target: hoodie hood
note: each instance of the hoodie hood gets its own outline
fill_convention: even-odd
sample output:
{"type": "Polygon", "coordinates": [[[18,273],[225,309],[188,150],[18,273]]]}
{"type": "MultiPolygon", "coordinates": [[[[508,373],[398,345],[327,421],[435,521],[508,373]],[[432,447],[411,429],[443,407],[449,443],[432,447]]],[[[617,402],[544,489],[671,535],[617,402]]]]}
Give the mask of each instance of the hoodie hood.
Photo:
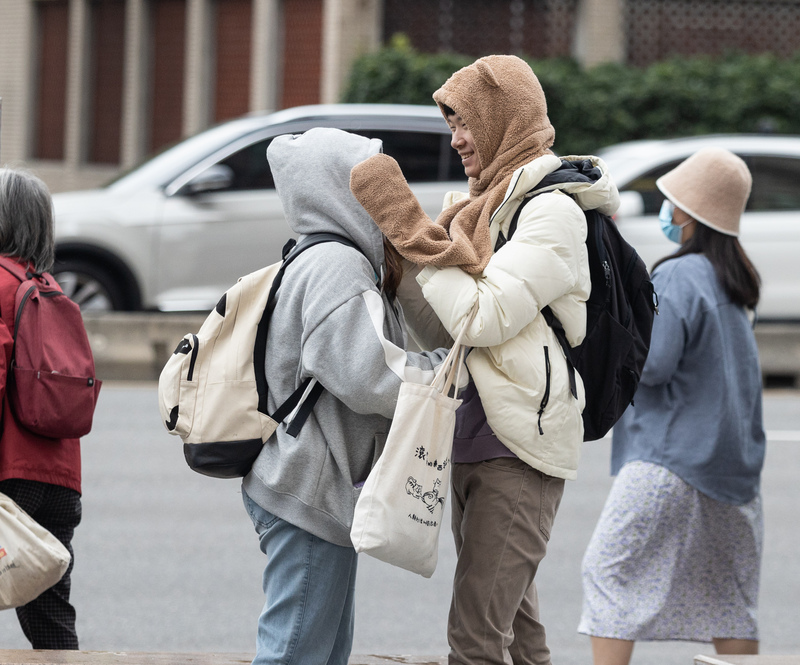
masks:
{"type": "Polygon", "coordinates": [[[333,128],[314,128],[302,134],[276,136],[268,148],[267,157],[289,226],[300,235],[323,232],[340,234],[353,241],[367,257],[376,273],[380,275],[384,261],[383,238],[381,231],[350,190],[350,172],[355,165],[382,151],[382,142],[377,139],[370,139],[333,128]]]}

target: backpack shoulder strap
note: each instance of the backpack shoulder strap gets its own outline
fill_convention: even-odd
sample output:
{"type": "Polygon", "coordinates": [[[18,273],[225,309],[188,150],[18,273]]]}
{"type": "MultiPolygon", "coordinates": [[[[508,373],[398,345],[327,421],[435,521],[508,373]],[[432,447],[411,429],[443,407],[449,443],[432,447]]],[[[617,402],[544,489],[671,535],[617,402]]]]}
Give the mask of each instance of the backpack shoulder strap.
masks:
{"type": "Polygon", "coordinates": [[[575,199],[573,195],[563,190],[562,186],[572,183],[590,183],[596,181],[601,175],[600,170],[588,159],[584,159],[569,161],[562,159],[559,168],[547,174],[539,181],[535,187],[527,192],[514,214],[510,223],[507,236],[499,235],[494,250],[498,250],[514,235],[522,209],[533,198],[541,194],[560,190],[575,199]]]}
{"type": "MultiPolygon", "coordinates": [[[[571,348],[561,322],[557,319],[549,306],[545,306],[541,311],[544,318],[553,331],[564,353],[567,362],[570,390],[573,397],[577,398],[577,389],[574,366],[571,359],[571,348]]],[[[548,189],[543,191],[536,191],[532,190],[525,194],[523,199],[515,211],[509,225],[507,237],[500,233],[494,249],[495,253],[510,240],[516,230],[519,218],[524,207],[536,196],[554,190],[548,189]]]]}
{"type": "Polygon", "coordinates": [[[570,391],[573,397],[577,398],[577,385],[575,375],[575,368],[571,358],[572,349],[566,337],[565,331],[561,323],[548,305],[542,308],[541,312],[546,322],[553,331],[565,355],[567,366],[570,391]]]}
{"type": "MultiPolygon", "coordinates": [[[[267,403],[268,387],[265,364],[267,335],[271,318],[277,302],[278,292],[285,270],[295,258],[308,249],[321,243],[336,242],[360,250],[354,242],[342,235],[331,233],[314,233],[307,236],[297,243],[293,239],[287,242],[283,249],[283,262],[272,283],[266,305],[257,329],[254,352],[255,378],[259,398],[258,411],[269,415],[267,403]]],[[[313,409],[324,388],[317,381],[306,397],[287,430],[291,436],[296,437],[313,409]]],[[[270,417],[277,422],[281,422],[298,406],[312,379],[308,377],[270,417]]]]}
{"type": "MultiPolygon", "coordinates": [[[[523,209],[533,198],[542,194],[551,193],[558,190],[550,188],[543,190],[531,190],[525,194],[522,200],[513,215],[508,229],[507,236],[499,233],[494,249],[495,253],[497,251],[511,239],[515,232],[523,209]]],[[[566,192],[562,192],[569,196],[574,199],[573,195],[566,192]]]]}
{"type": "Polygon", "coordinates": [[[500,232],[495,244],[494,251],[496,252],[509,241],[515,232],[517,227],[519,218],[524,207],[528,203],[537,195],[531,192],[527,192],[524,197],[513,214],[507,233],[507,236],[500,232]]]}
{"type": "Polygon", "coordinates": [[[21,266],[18,263],[7,257],[0,256],[0,267],[4,269],[15,277],[22,283],[28,279],[27,271],[21,266]]]}

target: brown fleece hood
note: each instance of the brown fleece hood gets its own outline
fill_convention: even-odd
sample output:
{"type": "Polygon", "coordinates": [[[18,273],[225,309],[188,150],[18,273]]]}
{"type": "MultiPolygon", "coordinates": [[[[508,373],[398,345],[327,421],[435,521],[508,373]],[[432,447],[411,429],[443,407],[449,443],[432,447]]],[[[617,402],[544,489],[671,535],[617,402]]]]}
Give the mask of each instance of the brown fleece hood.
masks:
{"type": "Polygon", "coordinates": [[[481,167],[480,177],[470,180],[470,196],[477,196],[490,187],[494,187],[517,168],[543,154],[553,145],[555,132],[548,118],[545,96],[540,84],[530,67],[517,56],[494,55],[485,57],[453,74],[433,96],[443,113],[445,105],[451,108],[464,120],[474,139],[481,167]]]}
{"type": "Polygon", "coordinates": [[[514,171],[521,166],[548,152],[553,143],[555,132],[548,119],[545,97],[538,80],[529,66],[516,56],[494,55],[485,57],[454,73],[433,96],[443,113],[445,104],[463,118],[473,137],[481,168],[480,176],[469,180],[470,197],[445,209],[434,222],[421,210],[395,161],[386,155],[376,155],[356,166],[351,173],[351,190],[391,242],[404,257],[418,264],[440,266],[459,266],[473,275],[482,272],[492,254],[489,225],[491,215],[501,203],[514,171]]]}

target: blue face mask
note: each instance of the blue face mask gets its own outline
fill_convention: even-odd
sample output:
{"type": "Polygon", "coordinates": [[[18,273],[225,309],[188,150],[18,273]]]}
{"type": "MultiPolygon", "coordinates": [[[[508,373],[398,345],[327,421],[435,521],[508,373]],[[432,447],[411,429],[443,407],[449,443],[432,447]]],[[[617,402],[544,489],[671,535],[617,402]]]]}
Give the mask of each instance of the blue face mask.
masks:
{"type": "Polygon", "coordinates": [[[671,241],[677,244],[681,243],[682,228],[684,227],[673,224],[673,218],[674,206],[671,201],[665,198],[659,213],[659,221],[664,235],[671,241]]]}

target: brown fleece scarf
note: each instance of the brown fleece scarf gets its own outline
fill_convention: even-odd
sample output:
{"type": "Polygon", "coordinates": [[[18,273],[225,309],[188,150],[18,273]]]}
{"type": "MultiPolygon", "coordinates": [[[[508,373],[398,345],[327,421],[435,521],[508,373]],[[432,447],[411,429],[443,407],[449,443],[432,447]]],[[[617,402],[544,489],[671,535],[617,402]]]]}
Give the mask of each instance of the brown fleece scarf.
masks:
{"type": "Polygon", "coordinates": [[[521,166],[548,152],[554,140],[554,130],[547,116],[545,97],[538,80],[528,65],[515,56],[487,56],[456,72],[433,96],[444,114],[443,106],[448,106],[461,116],[472,134],[481,168],[479,177],[469,179],[469,197],[448,207],[433,221],[424,213],[409,187],[396,161],[387,155],[376,155],[353,167],[350,184],[352,192],[400,253],[414,263],[439,267],[458,266],[472,274],[480,274],[492,255],[489,225],[490,216],[502,202],[514,171],[521,166]]]}

